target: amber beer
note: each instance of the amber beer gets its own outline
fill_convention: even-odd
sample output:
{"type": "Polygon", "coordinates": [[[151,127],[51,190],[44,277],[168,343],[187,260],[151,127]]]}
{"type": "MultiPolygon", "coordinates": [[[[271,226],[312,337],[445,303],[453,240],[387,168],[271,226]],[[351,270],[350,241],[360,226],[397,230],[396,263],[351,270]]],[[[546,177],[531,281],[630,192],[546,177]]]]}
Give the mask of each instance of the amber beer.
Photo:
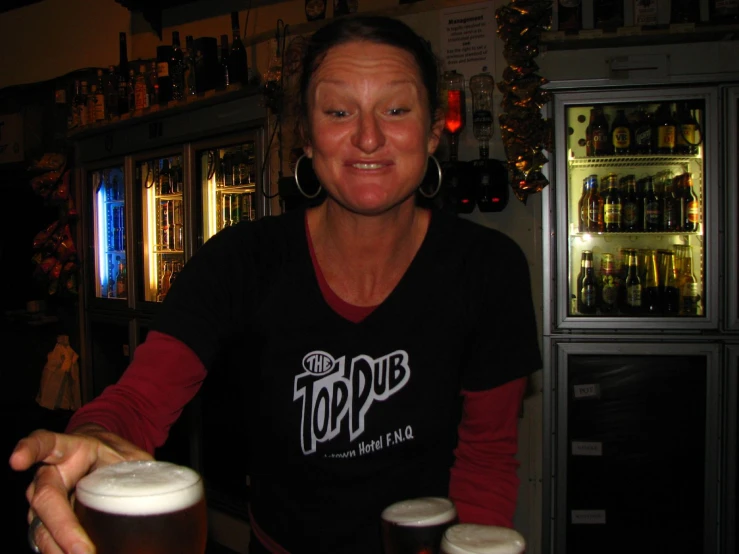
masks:
{"type": "Polygon", "coordinates": [[[526,544],[524,538],[515,530],[503,527],[474,524],[458,524],[448,528],[445,532],[441,544],[441,554],[520,554],[525,552],[526,544]]]}
{"type": "Polygon", "coordinates": [[[84,477],[78,483],[75,492],[75,512],[81,524],[97,548],[97,554],[129,554],[133,553],[160,554],[201,554],[205,553],[207,534],[207,517],[204,490],[202,480],[198,473],[191,469],[166,462],[152,461],[134,461],[119,463],[101,468],[84,477]]]}
{"type": "Polygon", "coordinates": [[[446,498],[434,497],[422,497],[402,501],[392,504],[383,510],[381,517],[383,545],[385,554],[438,554],[441,541],[445,530],[457,521],[457,513],[453,503],[446,498]]]}

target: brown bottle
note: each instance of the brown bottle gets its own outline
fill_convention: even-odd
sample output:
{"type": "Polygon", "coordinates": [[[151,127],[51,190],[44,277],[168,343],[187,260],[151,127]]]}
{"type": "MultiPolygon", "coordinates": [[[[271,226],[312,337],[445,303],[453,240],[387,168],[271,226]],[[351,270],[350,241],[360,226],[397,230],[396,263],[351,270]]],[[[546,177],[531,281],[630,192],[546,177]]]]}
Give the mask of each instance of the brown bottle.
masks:
{"type": "Polygon", "coordinates": [[[692,113],[687,102],[683,102],[678,104],[675,118],[677,127],[676,127],[675,150],[675,154],[692,155],[697,154],[699,145],[701,141],[699,125],[692,113]]]}
{"type": "Polygon", "coordinates": [[[603,178],[602,187],[604,191],[603,196],[604,224],[606,232],[618,232],[622,230],[622,206],[623,208],[621,193],[616,175],[612,173],[603,178]]]}
{"type": "Polygon", "coordinates": [[[619,109],[611,127],[610,133],[613,150],[613,155],[625,155],[632,153],[633,133],[632,127],[623,109],[619,109]]]}
{"type": "Polygon", "coordinates": [[[594,156],[603,156],[611,154],[612,151],[610,133],[610,128],[602,107],[596,107],[593,120],[590,126],[591,130],[592,150],[594,156]]]}
{"type": "Polygon", "coordinates": [[[675,150],[676,136],[676,124],[671,112],[670,104],[666,103],[662,103],[658,109],[655,117],[653,138],[654,136],[654,152],[658,154],[673,154],[675,150]]]}
{"type": "Polygon", "coordinates": [[[700,203],[697,196],[694,191],[692,177],[691,173],[685,173],[680,176],[680,194],[682,201],[682,209],[683,215],[682,230],[689,232],[696,232],[700,223],[701,213],[700,203]]]}
{"type": "Polygon", "coordinates": [[[587,232],[604,232],[604,205],[602,196],[598,193],[598,183],[597,176],[591,176],[592,182],[589,184],[590,190],[587,203],[588,217],[588,221],[587,232]]]}

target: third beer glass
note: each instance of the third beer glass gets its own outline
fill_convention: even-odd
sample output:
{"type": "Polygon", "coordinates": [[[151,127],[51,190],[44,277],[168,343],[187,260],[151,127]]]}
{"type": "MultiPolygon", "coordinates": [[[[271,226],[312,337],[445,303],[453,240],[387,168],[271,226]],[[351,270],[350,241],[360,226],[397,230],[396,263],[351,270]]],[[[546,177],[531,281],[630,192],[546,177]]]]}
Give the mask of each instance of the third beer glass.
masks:
{"type": "Polygon", "coordinates": [[[145,552],[149,554],[204,554],[206,545],[207,533],[207,518],[203,483],[198,473],[191,469],[165,462],[149,461],[134,461],[115,464],[98,469],[80,480],[75,491],[75,512],[81,524],[97,548],[98,554],[125,554],[145,552]]]}
{"type": "Polygon", "coordinates": [[[396,502],[383,510],[381,517],[384,554],[438,554],[441,539],[446,528],[455,523],[457,516],[456,509],[451,501],[445,498],[431,497],[423,497],[396,502]]]}
{"type": "Polygon", "coordinates": [[[441,543],[440,554],[522,554],[525,550],[526,544],[524,538],[515,530],[503,527],[472,524],[457,524],[447,529],[441,543]]]}

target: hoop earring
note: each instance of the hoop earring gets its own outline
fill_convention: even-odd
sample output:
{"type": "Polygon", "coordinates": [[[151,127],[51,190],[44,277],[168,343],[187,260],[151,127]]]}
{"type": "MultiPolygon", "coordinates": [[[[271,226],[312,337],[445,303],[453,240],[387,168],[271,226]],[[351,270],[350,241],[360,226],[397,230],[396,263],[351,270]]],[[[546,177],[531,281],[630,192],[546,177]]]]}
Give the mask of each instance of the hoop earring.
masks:
{"type": "Polygon", "coordinates": [[[306,154],[302,154],[296,162],[295,167],[294,179],[297,187],[300,193],[307,199],[313,199],[317,197],[322,191],[322,186],[319,184],[317,191],[311,195],[307,194],[300,185],[300,181],[298,176],[300,163],[304,158],[307,158],[306,154]]]}
{"type": "MultiPolygon", "coordinates": [[[[424,184],[419,185],[418,190],[425,198],[430,199],[435,197],[439,192],[442,184],[442,180],[443,176],[442,169],[438,160],[433,155],[429,155],[430,160],[433,160],[437,168],[438,180],[437,184],[432,193],[428,193],[424,191],[422,185],[424,184]]],[[[427,171],[428,174],[428,168],[427,171]]]]}

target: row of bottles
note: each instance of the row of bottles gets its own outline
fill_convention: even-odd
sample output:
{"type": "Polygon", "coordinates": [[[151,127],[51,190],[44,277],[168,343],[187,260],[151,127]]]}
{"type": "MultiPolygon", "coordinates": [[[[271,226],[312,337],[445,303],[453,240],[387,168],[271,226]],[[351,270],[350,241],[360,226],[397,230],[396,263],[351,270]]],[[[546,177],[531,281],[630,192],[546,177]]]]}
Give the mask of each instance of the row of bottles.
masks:
{"type": "MultiPolygon", "coordinates": [[[[104,287],[107,285],[107,298],[127,299],[127,268],[125,258],[126,257],[116,256],[114,265],[110,264],[108,272],[108,276],[107,283],[103,283],[104,287]],[[116,271],[115,275],[113,274],[114,268],[116,271]]],[[[103,293],[105,296],[105,289],[103,293]]]]}
{"type": "Polygon", "coordinates": [[[235,225],[241,221],[252,221],[256,220],[256,205],[254,192],[240,193],[242,194],[218,193],[218,207],[219,212],[218,217],[218,230],[235,225]]]}
{"type": "MultiPolygon", "coordinates": [[[[326,19],[327,4],[327,0],[305,0],[305,13],[308,21],[316,21],[326,19]]],[[[358,0],[333,0],[333,17],[356,13],[358,8],[358,0]]]]}
{"type": "MultiPolygon", "coordinates": [[[[557,0],[558,31],[578,31],[584,28],[592,28],[613,31],[625,25],[650,26],[661,24],[701,23],[700,1],[694,0],[672,0],[668,7],[669,21],[661,21],[658,0],[557,0]],[[583,21],[584,17],[583,3],[592,2],[592,9],[586,11],[593,16],[590,21],[583,21]],[[625,21],[625,13],[633,13],[633,21],[625,21]],[[630,4],[627,9],[626,2],[630,4]]],[[[709,22],[719,24],[739,23],[739,0],[709,0],[709,22]]]]}
{"type": "Polygon", "coordinates": [[[614,253],[602,253],[600,271],[596,273],[592,250],[584,250],[581,255],[581,266],[576,285],[576,312],[581,315],[610,315],[692,316],[701,315],[701,285],[694,272],[692,248],[688,245],[676,245],[673,250],[652,250],[623,249],[620,253],[622,263],[617,267],[614,253]]]}
{"type": "Polygon", "coordinates": [[[604,107],[596,106],[590,110],[590,118],[586,133],[586,156],[635,155],[657,154],[662,155],[696,155],[702,140],[701,131],[696,110],[692,109],[689,101],[676,103],[661,103],[655,111],[651,112],[640,106],[628,113],[622,108],[618,108],[611,124],[607,118],[604,107]]]}
{"type": "Polygon", "coordinates": [[[612,172],[601,178],[599,186],[598,175],[590,175],[584,179],[582,193],[578,203],[579,222],[577,231],[594,233],[613,232],[698,232],[701,219],[701,204],[694,188],[691,174],[687,172],[673,176],[671,170],[665,170],[653,175],[649,175],[637,180],[634,174],[620,176],[612,172]]]}
{"type": "Polygon", "coordinates": [[[117,66],[109,65],[107,72],[99,68],[91,79],[76,79],[74,83],[68,117],[68,129],[74,129],[115,119],[128,114],[132,114],[196,97],[209,88],[224,89],[236,84],[246,84],[250,78],[245,47],[241,36],[238,12],[231,12],[232,40],[230,47],[227,33],[220,36],[220,50],[216,53],[218,67],[215,72],[205,66],[213,61],[206,56],[191,35],[186,36],[184,49],[178,31],[173,31],[171,45],[157,46],[155,59],[129,63],[127,51],[126,32],[119,33],[119,62],[117,66]]]}
{"type": "Polygon", "coordinates": [[[238,148],[226,150],[221,157],[218,151],[213,151],[208,155],[214,157],[209,162],[209,171],[215,172],[216,184],[218,188],[248,185],[253,185],[256,181],[256,162],[255,143],[252,141],[248,141],[238,148]]]}

